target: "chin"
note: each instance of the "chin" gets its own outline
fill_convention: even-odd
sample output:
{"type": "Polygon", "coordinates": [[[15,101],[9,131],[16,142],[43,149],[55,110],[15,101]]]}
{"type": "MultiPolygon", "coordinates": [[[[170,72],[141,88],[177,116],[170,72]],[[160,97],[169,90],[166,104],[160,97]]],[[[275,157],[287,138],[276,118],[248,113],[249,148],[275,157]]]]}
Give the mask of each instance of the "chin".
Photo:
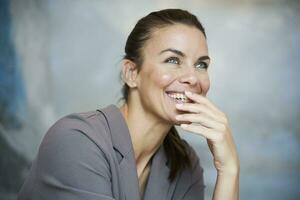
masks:
{"type": "Polygon", "coordinates": [[[179,126],[182,122],[177,120],[175,117],[175,116],[180,113],[176,112],[176,110],[171,110],[173,111],[169,111],[168,114],[168,122],[172,125],[174,125],[179,126]]]}
{"type": "Polygon", "coordinates": [[[178,126],[183,122],[177,121],[178,120],[174,117],[179,114],[183,114],[185,112],[181,111],[180,111],[176,108],[175,104],[179,102],[174,102],[174,101],[167,98],[167,100],[164,105],[164,106],[163,110],[164,109],[168,119],[167,121],[173,125],[174,125],[178,126]]]}

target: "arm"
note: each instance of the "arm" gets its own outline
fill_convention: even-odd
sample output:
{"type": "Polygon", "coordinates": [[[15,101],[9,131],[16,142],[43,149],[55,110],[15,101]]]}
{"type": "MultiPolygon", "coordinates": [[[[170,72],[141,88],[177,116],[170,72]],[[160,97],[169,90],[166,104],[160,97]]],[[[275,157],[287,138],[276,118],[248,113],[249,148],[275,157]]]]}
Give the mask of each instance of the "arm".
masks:
{"type": "Polygon", "coordinates": [[[215,187],[213,197],[214,200],[225,199],[230,199],[235,200],[239,199],[239,170],[234,171],[236,172],[227,172],[229,173],[223,172],[218,172],[217,174],[217,178],[215,187]]]}
{"type": "Polygon", "coordinates": [[[176,119],[182,123],[181,126],[185,130],[193,132],[206,138],[209,148],[214,158],[214,164],[217,171],[217,178],[213,198],[215,200],[235,200],[239,199],[239,159],[233,138],[229,126],[227,116],[221,111],[209,100],[205,97],[198,94],[186,92],[186,96],[191,99],[194,103],[186,103],[175,106],[181,111],[185,111],[185,114],[176,115],[176,119]]]}

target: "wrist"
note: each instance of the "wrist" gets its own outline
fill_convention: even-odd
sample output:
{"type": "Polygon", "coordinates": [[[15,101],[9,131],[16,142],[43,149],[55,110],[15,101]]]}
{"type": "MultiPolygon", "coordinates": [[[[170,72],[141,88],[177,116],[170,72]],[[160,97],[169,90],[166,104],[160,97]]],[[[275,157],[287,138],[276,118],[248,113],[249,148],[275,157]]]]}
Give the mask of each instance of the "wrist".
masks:
{"type": "Polygon", "coordinates": [[[238,176],[240,172],[240,165],[238,164],[234,164],[236,165],[233,165],[219,169],[217,169],[217,173],[218,177],[219,175],[226,176],[224,175],[229,176],[238,176]]]}

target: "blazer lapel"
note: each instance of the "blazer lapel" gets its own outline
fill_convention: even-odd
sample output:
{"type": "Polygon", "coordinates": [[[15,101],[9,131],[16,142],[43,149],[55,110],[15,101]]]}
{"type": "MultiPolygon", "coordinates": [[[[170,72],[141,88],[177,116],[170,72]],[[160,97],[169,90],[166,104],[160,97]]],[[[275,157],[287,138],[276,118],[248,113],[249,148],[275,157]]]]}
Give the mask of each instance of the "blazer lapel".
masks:
{"type": "Polygon", "coordinates": [[[168,178],[170,170],[165,153],[163,145],[162,144],[154,156],[152,161],[151,170],[146,189],[144,197],[144,200],[162,200],[171,199],[171,195],[173,194],[173,190],[175,189],[175,185],[177,178],[171,183],[169,182],[168,178]]]}
{"type": "Polygon", "coordinates": [[[101,110],[107,120],[111,135],[113,146],[116,152],[122,155],[118,157],[119,160],[120,178],[123,190],[125,194],[127,200],[140,200],[139,187],[137,173],[137,169],[136,167],[132,143],[128,127],[125,120],[118,107],[111,105],[101,110]]]}
{"type": "Polygon", "coordinates": [[[133,159],[133,161],[131,157],[124,157],[121,162],[119,166],[120,168],[120,172],[121,176],[120,179],[122,182],[122,187],[124,188],[124,192],[127,200],[140,200],[139,187],[137,173],[136,165],[133,163],[135,163],[135,159],[133,159]]]}

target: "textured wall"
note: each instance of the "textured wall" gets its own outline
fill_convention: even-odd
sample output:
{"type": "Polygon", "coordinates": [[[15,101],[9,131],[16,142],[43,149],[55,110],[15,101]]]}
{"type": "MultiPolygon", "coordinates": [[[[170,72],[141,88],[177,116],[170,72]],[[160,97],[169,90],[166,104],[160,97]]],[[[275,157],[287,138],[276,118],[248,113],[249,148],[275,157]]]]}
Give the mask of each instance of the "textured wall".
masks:
{"type": "MultiPolygon", "coordinates": [[[[300,19],[300,4],[296,1],[265,0],[261,1],[235,0],[221,2],[213,1],[148,1],[118,1],[76,0],[55,1],[47,0],[2,0],[1,5],[0,30],[1,52],[9,51],[13,53],[0,55],[1,100],[0,159],[1,178],[0,184],[0,199],[13,199],[27,173],[29,164],[36,154],[39,143],[49,126],[59,118],[68,113],[92,110],[118,101],[121,85],[119,79],[120,61],[124,53],[124,46],[127,35],[138,19],[152,11],[169,7],[186,9],[197,15],[207,30],[210,55],[212,62],[209,71],[211,79],[211,87],[208,97],[228,115],[241,160],[241,199],[282,199],[293,200],[300,195],[299,173],[300,163],[299,155],[300,147],[300,92],[299,87],[300,19]],[[19,109],[11,109],[10,115],[2,111],[17,105],[19,109]],[[20,124],[9,129],[8,124],[20,124]],[[13,91],[8,94],[1,91],[13,91]],[[9,102],[8,106],[2,102],[9,102]]],[[[216,176],[211,156],[204,139],[198,136],[182,132],[183,136],[194,146],[200,157],[205,169],[206,193],[207,199],[211,199],[216,176]]]]}

